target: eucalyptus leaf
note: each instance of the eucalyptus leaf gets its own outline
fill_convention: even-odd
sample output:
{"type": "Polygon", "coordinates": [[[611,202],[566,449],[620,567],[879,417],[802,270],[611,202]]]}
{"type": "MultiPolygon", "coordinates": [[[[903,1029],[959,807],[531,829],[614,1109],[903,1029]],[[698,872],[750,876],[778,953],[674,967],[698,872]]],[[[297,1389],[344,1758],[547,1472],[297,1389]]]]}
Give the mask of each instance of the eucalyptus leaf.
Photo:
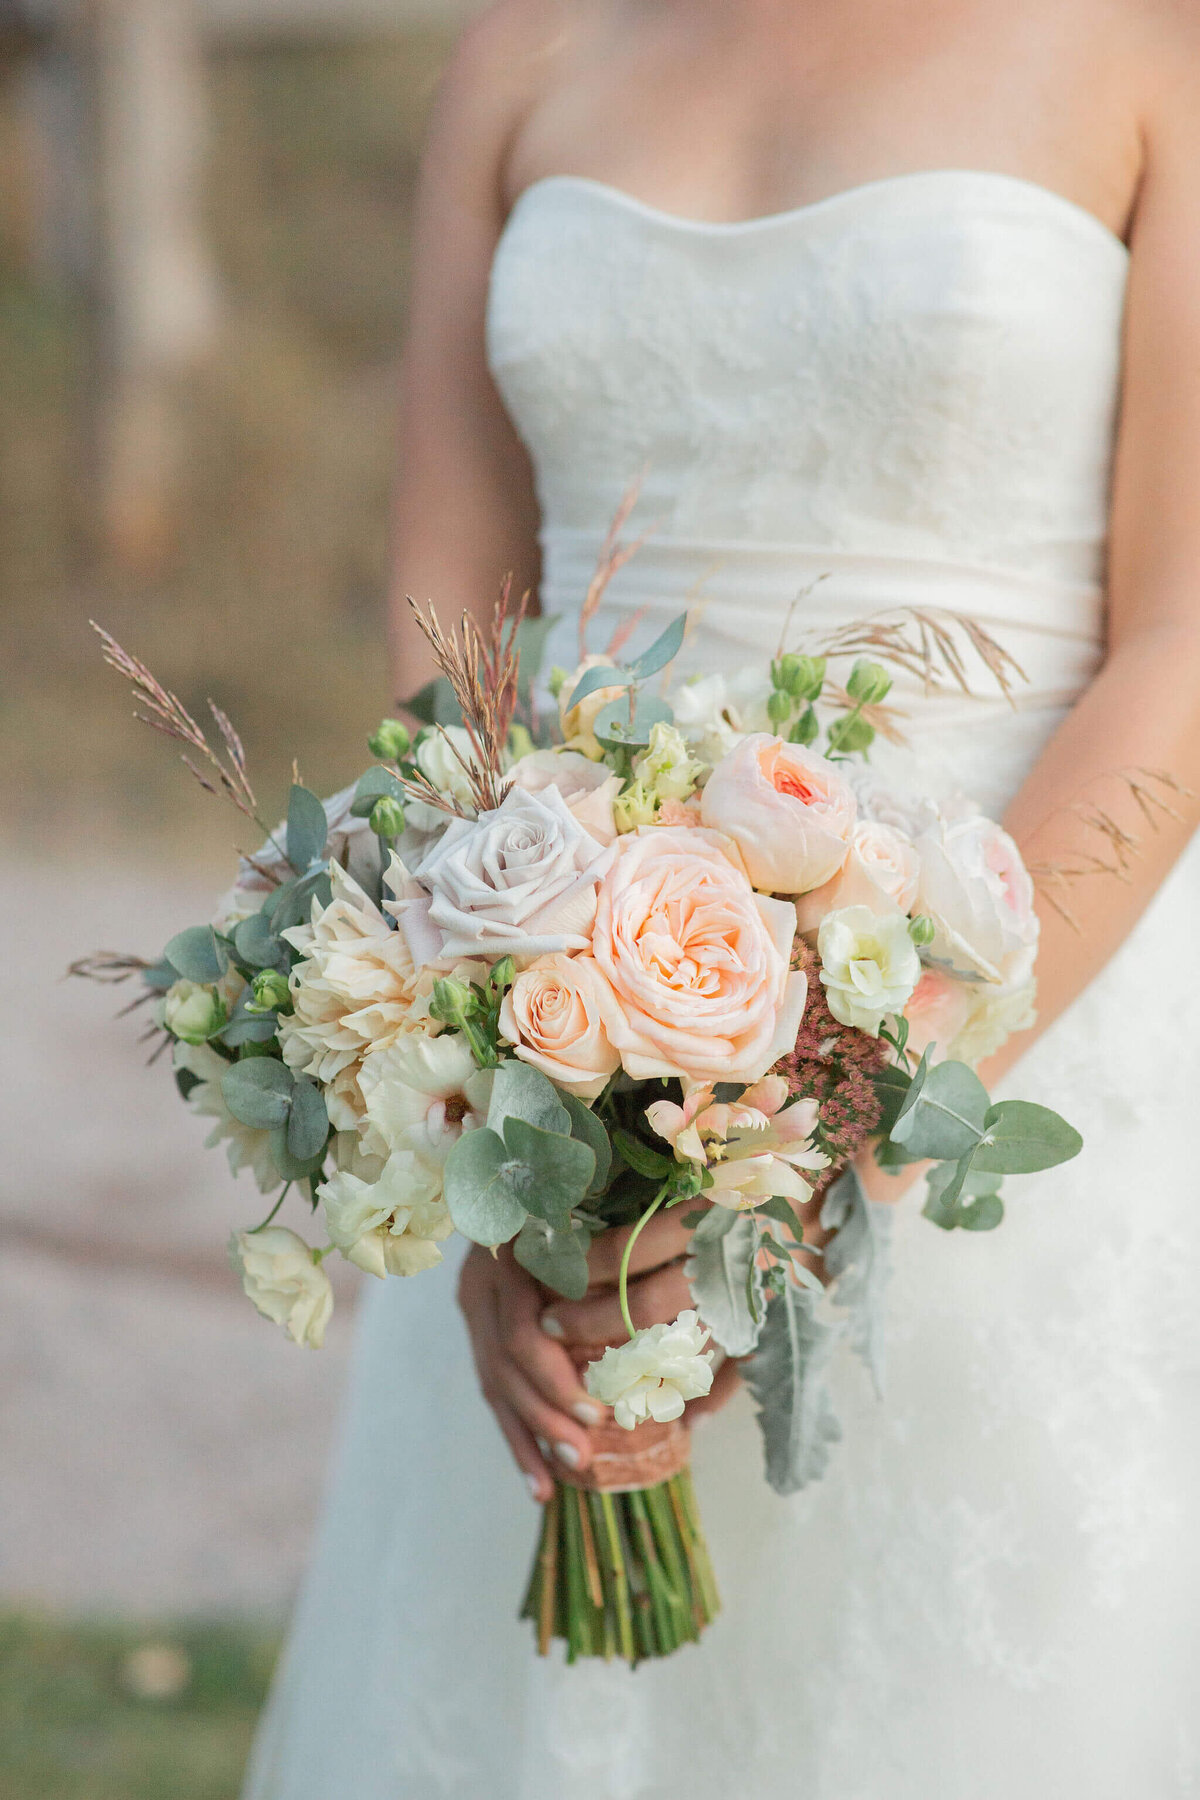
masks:
{"type": "Polygon", "coordinates": [[[923,1216],[943,1230],[954,1230],[961,1224],[960,1199],[972,1159],[969,1153],[957,1161],[947,1160],[939,1163],[926,1175],[928,1195],[923,1210],[923,1216]]]}
{"type": "Polygon", "coordinates": [[[829,1323],[818,1314],[819,1296],[788,1281],[781,1294],[767,1305],[765,1319],[755,1352],[742,1366],[742,1376],[756,1403],[763,1436],[768,1484],[779,1494],[792,1494],[825,1473],[832,1445],[842,1436],[827,1384],[832,1355],[847,1329],[842,1321],[829,1323]]]}
{"type": "Polygon", "coordinates": [[[232,938],[235,951],[240,961],[253,968],[275,968],[286,972],[289,963],[287,947],[273,932],[269,918],[261,910],[236,923],[233,929],[232,938]]]}
{"type": "Polygon", "coordinates": [[[873,1084],[882,1104],[882,1111],[878,1127],[879,1131],[885,1139],[889,1137],[911,1088],[913,1079],[906,1069],[902,1069],[893,1064],[888,1064],[873,1076],[873,1084]]]}
{"type": "Polygon", "coordinates": [[[329,1119],[324,1098],[319,1087],[309,1077],[298,1077],[295,1082],[287,1125],[287,1146],[290,1154],[299,1161],[309,1161],[323,1151],[329,1132],[329,1119]]]}
{"type": "Polygon", "coordinates": [[[295,1079],[287,1065],[274,1058],[256,1057],[232,1064],[222,1079],[222,1094],[233,1117],[251,1129],[269,1129],[286,1125],[295,1079]]]}
{"type": "Polygon", "coordinates": [[[187,1101],[193,1090],[198,1086],[203,1085],[201,1078],[188,1069],[181,1067],[174,1070],[174,1078],[178,1092],[183,1100],[187,1101]]]}
{"type": "Polygon", "coordinates": [[[674,1159],[646,1144],[640,1139],[617,1127],[612,1134],[612,1141],[623,1160],[638,1173],[650,1179],[661,1181],[666,1179],[676,1167],[674,1159]]]}
{"type": "Polygon", "coordinates": [[[290,790],[286,827],[286,850],[288,861],[297,874],[303,874],[324,855],[328,831],[328,824],[324,808],[319,798],[305,787],[295,783],[290,790]]]}
{"type": "Polygon", "coordinates": [[[825,1244],[823,1265],[834,1305],[847,1311],[851,1345],[866,1363],[877,1394],[882,1398],[884,1382],[885,1299],[890,1269],[889,1254],[893,1207],[869,1202],[856,1170],[851,1166],[832,1184],[823,1201],[820,1217],[821,1228],[834,1234],[825,1244]]]}
{"type": "Polygon", "coordinates": [[[600,743],[610,748],[645,748],[649,743],[651,731],[656,723],[673,723],[674,715],[670,706],[664,701],[652,696],[640,695],[636,701],[632,723],[627,699],[623,697],[609,703],[601,710],[593,724],[593,732],[600,743]]]}
{"type": "Polygon", "coordinates": [[[555,1230],[540,1219],[529,1217],[514,1240],[513,1254],[518,1264],[547,1287],[571,1300],[581,1300],[587,1292],[589,1277],[587,1254],[591,1236],[580,1226],[572,1223],[564,1230],[555,1230]]]}
{"type": "Polygon", "coordinates": [[[279,1021],[276,1015],[257,1014],[247,1010],[246,1001],[252,997],[249,988],[239,998],[229,1022],[219,1034],[222,1042],[231,1048],[238,1048],[248,1043],[266,1043],[275,1035],[279,1021]]]}
{"type": "Polygon", "coordinates": [[[212,984],[219,980],[228,965],[228,958],[213,929],[209,924],[185,929],[171,938],[164,951],[164,958],[181,978],[197,983],[212,984]]]}
{"type": "Polygon", "coordinates": [[[1004,1174],[1032,1173],[1055,1166],[1076,1157],[1082,1148],[1082,1136],[1054,1111],[1030,1102],[1013,1100],[1000,1102],[989,1109],[984,1122],[986,1137],[974,1158],[974,1167],[980,1171],[1004,1174]]]}
{"type": "Polygon", "coordinates": [[[570,1136],[572,1127],[571,1118],[552,1083],[545,1075],[519,1059],[510,1059],[499,1064],[494,1073],[487,1118],[488,1127],[496,1134],[503,1134],[506,1121],[514,1116],[546,1132],[570,1136]]]}
{"type": "Polygon", "coordinates": [[[665,668],[677,655],[682,645],[687,625],[687,612],[677,615],[645,652],[635,659],[631,667],[631,672],[637,680],[643,680],[665,668]]]}
{"type": "Polygon", "coordinates": [[[425,725],[462,725],[462,714],[450,683],[444,676],[438,676],[424,685],[404,702],[405,709],[425,725]]]}
{"type": "Polygon", "coordinates": [[[718,1345],[731,1357],[747,1356],[758,1343],[764,1316],[763,1279],[757,1256],[763,1230],[752,1214],[714,1206],[693,1232],[684,1270],[697,1311],[718,1345]]]}
{"type": "MultiPolygon", "coordinates": [[[[916,1069],[909,1080],[904,1094],[891,1125],[889,1135],[895,1141],[904,1142],[899,1130],[904,1126],[922,1091],[929,1069],[929,1053],[928,1048],[922,1055],[916,1069]]],[[[884,1080],[882,1073],[879,1079],[884,1080]]]]}
{"type": "Polygon", "coordinates": [[[589,1186],[589,1193],[602,1193],[606,1187],[611,1170],[612,1148],[607,1130],[603,1122],[587,1104],[576,1096],[563,1093],[558,1096],[568,1112],[571,1123],[571,1136],[588,1145],[595,1159],[595,1171],[589,1186]]]}
{"type": "MultiPolygon", "coordinates": [[[[574,687],[566,704],[567,711],[593,693],[606,689],[629,687],[629,674],[617,666],[602,665],[586,670],[574,687]]],[[[617,703],[628,709],[628,700],[617,703]]]]}
{"type": "Polygon", "coordinates": [[[966,1201],[960,1205],[958,1222],[963,1229],[977,1231],[990,1231],[999,1226],[1004,1218],[1004,1202],[997,1193],[988,1193],[966,1201]]]}
{"type": "Polygon", "coordinates": [[[320,1172],[324,1155],[323,1151],[314,1158],[300,1159],[294,1156],[288,1146],[288,1134],[286,1125],[280,1125],[270,1131],[270,1151],[278,1174],[287,1182],[311,1182],[320,1172]]]}
{"type": "Polygon", "coordinates": [[[320,907],[329,906],[332,896],[331,882],[327,869],[321,866],[283,885],[271,898],[269,916],[272,929],[276,934],[300,924],[309,922],[314,899],[320,907]]]}
{"type": "Polygon", "coordinates": [[[556,615],[544,613],[535,618],[523,618],[517,626],[515,636],[515,646],[519,660],[518,685],[520,706],[527,707],[543,663],[548,636],[557,622],[556,615]]]}
{"type": "MultiPolygon", "coordinates": [[[[571,1210],[587,1193],[595,1172],[595,1156],[588,1145],[568,1135],[544,1130],[513,1114],[504,1121],[504,1143],[514,1162],[522,1165],[529,1175],[517,1189],[528,1211],[557,1229],[565,1229],[569,1222],[571,1210]]],[[[520,1182],[514,1170],[512,1179],[520,1182]]]]}
{"type": "Polygon", "coordinates": [[[178,978],[178,972],[165,957],[157,963],[139,971],[142,982],[154,992],[166,992],[178,978]]]}
{"type": "Polygon", "coordinates": [[[508,1175],[512,1160],[503,1140],[493,1131],[485,1127],[464,1133],[453,1143],[444,1168],[444,1191],[450,1216],[458,1232],[472,1241],[491,1247],[512,1240],[527,1218],[527,1208],[508,1175]]]}
{"type": "Polygon", "coordinates": [[[909,1155],[955,1160],[970,1153],[982,1138],[989,1103],[986,1090],[976,1074],[964,1062],[946,1061],[930,1067],[914,1101],[907,1102],[891,1132],[892,1141],[898,1141],[909,1155]]]}
{"type": "Polygon", "coordinates": [[[351,816],[362,818],[369,817],[378,798],[391,798],[403,804],[406,797],[403,785],[392,771],[382,766],[373,766],[365,771],[356,784],[350,807],[351,816]]]}

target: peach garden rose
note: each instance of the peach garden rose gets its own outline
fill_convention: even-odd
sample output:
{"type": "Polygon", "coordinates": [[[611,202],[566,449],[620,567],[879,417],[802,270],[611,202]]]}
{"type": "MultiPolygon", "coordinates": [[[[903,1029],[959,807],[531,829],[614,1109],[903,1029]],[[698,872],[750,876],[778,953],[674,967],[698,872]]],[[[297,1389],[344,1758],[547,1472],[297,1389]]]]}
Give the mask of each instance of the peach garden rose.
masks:
{"type": "Polygon", "coordinates": [[[605,1000],[610,998],[607,983],[592,956],[551,954],[538,959],[517,975],[502,1004],[499,1019],[501,1033],[514,1047],[516,1056],[538,1069],[562,1089],[584,1100],[596,1099],[621,1062],[603,1027],[605,1000]]]}
{"type": "Polygon", "coordinates": [[[591,950],[609,986],[604,1003],[604,1025],[626,1072],[636,1079],[677,1076],[690,1081],[755,1081],[794,1044],[806,1000],[806,977],[789,969],[795,926],[794,907],[754,892],[729,839],[706,828],[647,827],[620,840],[615,859],[600,888],[591,950]]]}
{"type": "Polygon", "coordinates": [[[754,886],[769,893],[804,894],[831,880],[845,864],[858,807],[853,791],[830,761],[810,750],[764,733],[746,737],[715,768],[703,792],[702,814],[705,825],[727,834],[737,845],[754,886]]]}

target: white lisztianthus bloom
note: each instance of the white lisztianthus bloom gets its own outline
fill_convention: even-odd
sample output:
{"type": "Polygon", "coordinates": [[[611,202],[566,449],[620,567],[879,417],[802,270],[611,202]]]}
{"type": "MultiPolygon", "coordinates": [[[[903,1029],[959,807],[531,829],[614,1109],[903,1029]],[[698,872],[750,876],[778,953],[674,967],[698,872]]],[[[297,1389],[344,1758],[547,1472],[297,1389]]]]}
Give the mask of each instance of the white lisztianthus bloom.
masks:
{"type": "Polygon", "coordinates": [[[177,1042],[174,1053],[174,1069],[194,1076],[195,1082],[187,1096],[187,1103],[195,1113],[214,1119],[215,1125],[205,1142],[207,1148],[225,1141],[230,1169],[235,1175],[245,1168],[251,1169],[261,1193],[269,1194],[280,1186],[282,1181],[271,1153],[269,1132],[245,1126],[233,1116],[225,1102],[221,1084],[224,1075],[231,1065],[209,1045],[177,1042]]]}
{"type": "Polygon", "coordinates": [[[818,951],[822,961],[821,977],[830,1011],[840,1023],[877,1036],[884,1016],[902,1012],[921,977],[921,962],[909,932],[907,918],[900,914],[879,915],[866,906],[852,906],[828,914],[818,932],[818,951]]]}
{"type": "Polygon", "coordinates": [[[671,1324],[658,1324],[639,1332],[627,1343],[607,1348],[599,1362],[590,1363],[584,1380],[588,1393],[614,1410],[615,1423],[628,1431],[649,1418],[662,1423],[682,1416],[686,1402],[708,1394],[713,1382],[713,1352],[704,1348],[710,1334],[700,1325],[695,1310],[686,1310],[671,1324]]]}
{"type": "Polygon", "coordinates": [[[228,1245],[231,1264],[240,1276],[245,1293],[262,1315],[284,1328],[296,1344],[320,1349],[334,1304],[331,1283],[308,1244],[286,1227],[268,1226],[253,1232],[233,1232],[228,1245]]]}
{"type": "Polygon", "coordinates": [[[408,1276],[435,1266],[443,1259],[438,1244],[454,1230],[441,1192],[442,1178],[440,1166],[406,1147],[391,1154],[375,1182],[341,1169],[317,1189],[330,1240],[346,1259],[369,1274],[408,1276]]]}

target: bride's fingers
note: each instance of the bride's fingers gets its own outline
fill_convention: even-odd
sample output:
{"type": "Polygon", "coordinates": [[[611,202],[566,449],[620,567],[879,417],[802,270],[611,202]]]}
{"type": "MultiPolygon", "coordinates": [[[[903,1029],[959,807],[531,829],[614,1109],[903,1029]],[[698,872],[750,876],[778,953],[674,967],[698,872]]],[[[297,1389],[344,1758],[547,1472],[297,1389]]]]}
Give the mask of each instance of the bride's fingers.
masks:
{"type": "MultiPolygon", "coordinates": [[[[591,1345],[624,1341],[626,1329],[616,1290],[599,1290],[576,1303],[558,1299],[542,1316],[541,1330],[568,1343],[591,1345]]],[[[691,1302],[689,1286],[681,1266],[673,1263],[629,1283],[628,1292],[630,1311],[635,1327],[639,1329],[656,1323],[673,1321],[691,1302]]]]}
{"type": "Polygon", "coordinates": [[[600,1422],[602,1411],[588,1396],[580,1374],[564,1347],[542,1329],[542,1315],[546,1303],[545,1292],[515,1263],[507,1264],[502,1258],[497,1267],[496,1297],[498,1338],[504,1355],[521,1371],[526,1381],[559,1416],[566,1416],[584,1426],[600,1422]]]}
{"type": "Polygon", "coordinates": [[[553,1491],[553,1478],[539,1450],[534,1437],[508,1402],[498,1397],[491,1404],[496,1420],[517,1465],[524,1475],[534,1499],[541,1503],[548,1501],[553,1491]]]}
{"type": "MultiPolygon", "coordinates": [[[[638,1237],[631,1256],[630,1269],[635,1273],[651,1269],[672,1261],[686,1253],[692,1233],[683,1223],[683,1216],[694,1210],[685,1204],[672,1211],[653,1218],[638,1237]]],[[[593,1241],[588,1257],[591,1282],[595,1285],[616,1285],[622,1257],[633,1227],[604,1231],[593,1241]]]]}
{"type": "Polygon", "coordinates": [[[550,1457],[571,1471],[585,1469],[591,1461],[591,1447],[587,1432],[582,1426],[548,1404],[531,1384],[519,1366],[503,1357],[497,1367],[496,1374],[501,1394],[533,1437],[548,1443],[550,1457]]]}

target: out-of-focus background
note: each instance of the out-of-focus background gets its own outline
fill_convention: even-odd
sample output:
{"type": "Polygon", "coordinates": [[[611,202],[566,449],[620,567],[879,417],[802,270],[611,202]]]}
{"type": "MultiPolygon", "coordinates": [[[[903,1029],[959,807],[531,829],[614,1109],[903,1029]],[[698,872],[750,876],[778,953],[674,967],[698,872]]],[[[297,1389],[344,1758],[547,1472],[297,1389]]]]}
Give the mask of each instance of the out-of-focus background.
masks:
{"type": "Polygon", "coordinates": [[[113,1018],[127,991],[61,980],[68,961],[98,947],[156,954],[173,930],[206,916],[228,877],[239,818],[196,788],[166,741],[131,722],[128,693],[102,665],[88,619],[101,621],[196,710],[212,695],[238,723],[263,800],[282,801],[293,753],[308,784],[329,793],[362,766],[365,734],[390,704],[381,629],[395,365],[403,328],[410,206],[423,122],[439,70],[471,0],[0,0],[0,836],[5,852],[0,1194],[0,1793],[12,1800],[224,1800],[236,1794],[250,1731],[315,1514],[351,1337],[355,1282],[343,1279],[325,1351],[301,1353],[250,1310],[223,1261],[228,1227],[256,1221],[257,1190],[229,1178],[177,1101],[166,1068],[143,1069],[136,1020],[113,1018]]]}

